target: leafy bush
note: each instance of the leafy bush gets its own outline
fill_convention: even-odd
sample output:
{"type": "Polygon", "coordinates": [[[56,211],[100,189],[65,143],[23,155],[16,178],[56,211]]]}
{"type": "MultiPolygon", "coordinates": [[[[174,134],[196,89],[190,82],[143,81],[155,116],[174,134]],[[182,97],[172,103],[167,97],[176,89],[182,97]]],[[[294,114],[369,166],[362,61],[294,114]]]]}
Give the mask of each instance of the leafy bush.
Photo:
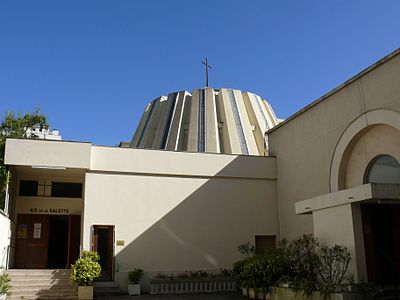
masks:
{"type": "Polygon", "coordinates": [[[285,273],[287,269],[287,261],[282,254],[280,250],[270,249],[262,254],[246,258],[243,260],[236,262],[234,265],[232,274],[235,281],[239,286],[244,287],[256,288],[264,292],[268,292],[270,287],[278,283],[285,273]]]}
{"type": "Polygon", "coordinates": [[[350,260],[350,254],[346,247],[338,245],[331,246],[321,245],[319,241],[311,235],[304,235],[289,243],[285,240],[280,243],[279,247],[281,252],[287,260],[287,270],[283,279],[290,283],[291,287],[297,291],[301,290],[305,296],[311,296],[313,292],[318,291],[324,296],[336,290],[339,286],[350,282],[347,273],[350,260]]]}
{"type": "Polygon", "coordinates": [[[98,262],[100,258],[97,252],[89,251],[83,251],[81,258],[77,259],[75,263],[71,265],[71,272],[70,279],[75,282],[80,286],[91,286],[94,280],[100,276],[101,272],[101,267],[98,262]]]}
{"type": "Polygon", "coordinates": [[[245,266],[247,263],[247,259],[245,259],[243,260],[237,261],[233,266],[232,276],[237,285],[241,287],[247,287],[249,286],[248,281],[248,279],[244,271],[245,270],[245,266]]]}
{"type": "Polygon", "coordinates": [[[319,279],[318,288],[323,294],[327,294],[336,290],[338,286],[346,282],[350,283],[350,281],[347,275],[348,266],[350,261],[350,254],[345,246],[335,245],[331,247],[324,245],[319,247],[318,255],[319,259],[319,263],[317,269],[319,279]]]}
{"type": "Polygon", "coordinates": [[[318,242],[312,235],[304,235],[288,243],[284,239],[279,246],[280,250],[287,260],[288,265],[284,279],[288,281],[295,290],[302,290],[306,296],[311,296],[313,292],[317,290],[318,284],[318,274],[317,270],[320,262],[317,252],[318,242]]]}
{"type": "Polygon", "coordinates": [[[306,297],[311,296],[313,292],[318,291],[323,295],[334,292],[339,286],[350,283],[347,273],[350,260],[350,255],[346,247],[337,245],[331,247],[320,244],[318,240],[311,235],[304,235],[290,242],[284,240],[280,242],[277,249],[270,249],[260,255],[250,256],[235,263],[233,267],[233,278],[238,286],[244,287],[255,288],[264,292],[268,291],[270,287],[281,282],[287,282],[295,291],[301,291],[306,297]]]}
{"type": "Polygon", "coordinates": [[[9,285],[10,280],[8,276],[8,274],[4,273],[0,273],[0,295],[2,295],[7,294],[9,290],[11,287],[10,283],[9,285]]]}
{"type": "Polygon", "coordinates": [[[142,269],[136,268],[135,269],[129,272],[128,275],[129,282],[132,284],[138,284],[142,277],[143,277],[144,273],[142,269]]]}
{"type": "Polygon", "coordinates": [[[250,242],[247,242],[247,243],[239,245],[238,248],[238,250],[239,252],[247,257],[253,256],[255,253],[255,246],[250,244],[250,242]]]}

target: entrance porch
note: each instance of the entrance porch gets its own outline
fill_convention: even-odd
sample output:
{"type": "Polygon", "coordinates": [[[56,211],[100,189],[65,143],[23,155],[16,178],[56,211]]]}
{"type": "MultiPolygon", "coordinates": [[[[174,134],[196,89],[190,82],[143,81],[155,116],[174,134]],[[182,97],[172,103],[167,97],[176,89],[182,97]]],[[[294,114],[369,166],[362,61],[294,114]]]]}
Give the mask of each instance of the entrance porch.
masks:
{"type": "Polygon", "coordinates": [[[349,273],[354,276],[355,281],[366,281],[374,283],[392,283],[396,281],[400,263],[400,184],[381,184],[370,183],[313,198],[296,203],[296,214],[313,214],[314,235],[326,244],[340,244],[346,246],[350,252],[352,259],[349,266],[349,273]]]}

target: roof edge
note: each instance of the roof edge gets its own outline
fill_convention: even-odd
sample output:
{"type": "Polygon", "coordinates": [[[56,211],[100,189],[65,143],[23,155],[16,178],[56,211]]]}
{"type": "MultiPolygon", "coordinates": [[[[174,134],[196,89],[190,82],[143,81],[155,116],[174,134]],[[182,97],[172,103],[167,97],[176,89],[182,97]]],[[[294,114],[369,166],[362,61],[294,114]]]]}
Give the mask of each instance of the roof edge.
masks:
{"type": "Polygon", "coordinates": [[[301,109],[293,114],[283,121],[267,131],[265,132],[268,134],[283,126],[300,115],[307,111],[311,108],[323,101],[327,98],[344,88],[373,70],[397,55],[400,54],[400,48],[398,48],[381,59],[366,68],[357,74],[336,87],[319,98],[301,109]]]}

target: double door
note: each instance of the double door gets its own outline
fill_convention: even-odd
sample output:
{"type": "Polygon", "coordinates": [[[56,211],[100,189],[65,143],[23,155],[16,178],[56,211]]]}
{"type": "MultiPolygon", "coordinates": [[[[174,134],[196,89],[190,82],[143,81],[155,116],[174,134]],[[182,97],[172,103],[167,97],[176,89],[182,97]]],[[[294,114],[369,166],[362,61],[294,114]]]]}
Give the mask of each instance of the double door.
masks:
{"type": "Polygon", "coordinates": [[[37,269],[56,268],[69,268],[72,263],[79,257],[79,252],[81,225],[81,219],[79,215],[52,215],[30,214],[18,214],[15,248],[15,255],[14,264],[15,268],[37,269]]]}

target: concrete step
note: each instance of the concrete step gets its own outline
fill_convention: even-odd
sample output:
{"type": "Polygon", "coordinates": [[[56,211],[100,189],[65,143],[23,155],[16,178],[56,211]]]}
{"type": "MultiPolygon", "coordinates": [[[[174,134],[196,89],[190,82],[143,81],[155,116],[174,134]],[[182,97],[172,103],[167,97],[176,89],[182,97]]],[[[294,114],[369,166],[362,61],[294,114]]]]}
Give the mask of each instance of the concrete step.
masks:
{"type": "Polygon", "coordinates": [[[13,292],[13,291],[17,292],[18,291],[31,291],[50,290],[54,289],[61,290],[69,290],[74,291],[77,289],[76,286],[73,286],[69,284],[56,284],[58,285],[50,284],[46,284],[36,283],[38,284],[20,285],[16,285],[14,284],[10,290],[13,292]]]}
{"type": "Polygon", "coordinates": [[[97,298],[105,298],[113,296],[118,296],[126,294],[120,290],[117,286],[111,287],[96,287],[95,285],[94,290],[94,296],[97,298]]]}
{"type": "Polygon", "coordinates": [[[69,280],[63,279],[55,279],[57,280],[51,279],[46,279],[38,281],[36,280],[31,279],[29,280],[12,280],[12,286],[15,287],[22,288],[28,286],[36,286],[40,285],[49,286],[71,286],[75,288],[75,284],[70,282],[69,280]]]}
{"type": "Polygon", "coordinates": [[[10,269],[5,272],[7,273],[11,276],[51,276],[68,277],[70,276],[71,270],[65,269],[55,269],[51,270],[39,269],[26,269],[28,270],[20,269],[10,269]]]}
{"type": "Polygon", "coordinates": [[[10,291],[12,296],[22,296],[26,295],[33,296],[48,295],[46,296],[54,295],[52,296],[71,295],[77,295],[77,291],[69,289],[53,289],[45,290],[47,289],[39,290],[26,290],[28,289],[24,290],[10,291]]]}
{"type": "Polygon", "coordinates": [[[12,287],[10,291],[11,295],[6,299],[22,299],[26,300],[31,299],[77,299],[77,288],[76,284],[70,282],[69,278],[70,274],[70,270],[60,269],[47,270],[37,269],[31,269],[27,270],[19,269],[13,269],[5,271],[9,274],[12,287]]]}
{"type": "Polygon", "coordinates": [[[69,295],[61,295],[57,296],[51,295],[48,296],[44,295],[36,296],[38,295],[31,296],[33,295],[17,296],[12,295],[7,297],[7,300],[36,300],[40,299],[53,300],[75,300],[77,299],[77,295],[71,295],[67,294],[69,295]]]}

